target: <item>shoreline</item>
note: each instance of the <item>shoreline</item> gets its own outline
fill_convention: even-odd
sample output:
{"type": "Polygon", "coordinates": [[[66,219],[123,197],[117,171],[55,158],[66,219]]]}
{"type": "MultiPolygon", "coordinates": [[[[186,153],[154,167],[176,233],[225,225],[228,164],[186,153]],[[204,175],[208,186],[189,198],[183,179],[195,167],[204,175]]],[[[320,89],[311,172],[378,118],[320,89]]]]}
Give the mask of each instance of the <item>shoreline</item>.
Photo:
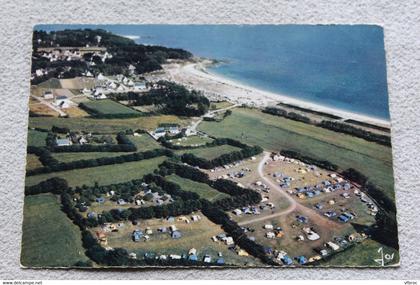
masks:
{"type": "Polygon", "coordinates": [[[204,94],[210,98],[223,99],[236,103],[249,105],[255,107],[260,107],[273,106],[279,103],[288,104],[313,111],[326,113],[346,119],[350,119],[362,122],[382,126],[390,129],[390,121],[383,119],[369,116],[335,108],[330,107],[296,98],[283,94],[262,90],[225,77],[208,70],[207,67],[214,65],[214,61],[206,59],[199,59],[195,62],[187,62],[182,64],[176,63],[171,63],[164,66],[165,72],[169,75],[171,80],[177,81],[181,83],[197,90],[203,91],[204,94]]]}

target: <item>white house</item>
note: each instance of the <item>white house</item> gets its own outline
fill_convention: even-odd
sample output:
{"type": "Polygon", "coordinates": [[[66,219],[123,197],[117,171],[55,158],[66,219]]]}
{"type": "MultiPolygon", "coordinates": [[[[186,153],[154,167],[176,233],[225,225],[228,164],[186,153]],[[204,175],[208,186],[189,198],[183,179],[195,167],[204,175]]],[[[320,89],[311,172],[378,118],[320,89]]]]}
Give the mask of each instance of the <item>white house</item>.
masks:
{"type": "Polygon", "coordinates": [[[57,138],[56,141],[57,146],[67,146],[72,145],[72,143],[70,139],[69,138],[65,138],[61,139],[57,138]]]}
{"type": "Polygon", "coordinates": [[[50,90],[48,90],[44,92],[43,97],[45,99],[53,99],[54,97],[53,92],[50,90]]]}
{"type": "Polygon", "coordinates": [[[134,89],[138,91],[146,90],[146,83],[144,82],[135,82],[134,85],[134,89]]]}

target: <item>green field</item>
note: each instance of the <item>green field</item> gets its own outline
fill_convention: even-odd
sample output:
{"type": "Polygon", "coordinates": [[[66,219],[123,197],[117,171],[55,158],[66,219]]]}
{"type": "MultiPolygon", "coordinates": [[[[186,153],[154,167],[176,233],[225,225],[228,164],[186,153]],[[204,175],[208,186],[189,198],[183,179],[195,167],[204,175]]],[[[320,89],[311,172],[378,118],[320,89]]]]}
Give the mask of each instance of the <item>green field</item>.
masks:
{"type": "Polygon", "coordinates": [[[229,196],[229,195],[226,194],[218,191],[217,190],[212,188],[208,185],[204,183],[197,182],[189,179],[186,179],[176,175],[171,175],[166,177],[166,179],[179,185],[184,191],[188,191],[196,193],[202,198],[206,199],[212,202],[216,200],[222,199],[229,196]]]}
{"type": "Polygon", "coordinates": [[[84,254],[84,250],[82,246],[81,235],[78,227],[72,223],[70,219],[60,210],[60,204],[57,197],[51,194],[42,194],[25,197],[24,206],[24,214],[21,257],[21,263],[23,266],[38,267],[50,266],[59,267],[71,266],[80,261],[87,261],[88,259],[84,254]]]}
{"type": "Polygon", "coordinates": [[[179,139],[175,139],[171,141],[173,145],[188,146],[198,145],[202,145],[214,141],[211,138],[202,136],[191,136],[187,137],[184,137],[179,139]]]}
{"type": "Polygon", "coordinates": [[[112,100],[107,99],[105,100],[92,100],[84,102],[82,103],[90,109],[94,110],[96,114],[106,115],[121,114],[139,114],[139,112],[126,106],[112,100]]]}
{"type": "Polygon", "coordinates": [[[57,153],[52,153],[52,156],[60,162],[64,162],[65,163],[73,161],[89,159],[95,159],[105,157],[112,157],[130,154],[126,152],[66,152],[61,153],[59,152],[57,153]]]}
{"type": "Polygon", "coordinates": [[[149,150],[157,149],[162,147],[160,144],[147,134],[142,134],[139,136],[129,136],[130,141],[134,143],[136,146],[138,150],[138,152],[141,152],[149,150]]]}
{"type": "Polygon", "coordinates": [[[194,149],[182,150],[176,152],[177,154],[190,153],[191,153],[199,157],[210,160],[220,156],[220,155],[231,152],[240,150],[240,148],[228,145],[219,145],[221,146],[208,147],[198,148],[194,149]]]}
{"type": "Polygon", "coordinates": [[[337,165],[342,169],[353,167],[368,176],[371,181],[381,187],[388,196],[394,200],[392,161],[391,148],[348,135],[332,131],[311,125],[263,113],[259,110],[246,108],[233,109],[232,115],[219,123],[203,122],[199,125],[199,129],[213,136],[224,137],[229,137],[251,145],[259,145],[267,150],[278,151],[282,149],[290,149],[317,159],[328,160],[337,165]]]}
{"type": "Polygon", "coordinates": [[[46,140],[48,133],[46,132],[42,132],[34,130],[28,130],[28,139],[27,137],[28,142],[28,146],[34,146],[41,147],[46,145],[46,140]]]}
{"type": "Polygon", "coordinates": [[[45,117],[31,117],[29,121],[29,127],[36,127],[46,129],[51,129],[52,126],[65,127],[73,131],[80,131],[107,134],[113,134],[130,129],[135,130],[140,129],[152,130],[156,128],[161,124],[177,124],[181,126],[187,126],[191,120],[171,115],[162,115],[160,116],[147,116],[135,118],[117,119],[98,119],[86,117],[63,118],[45,117]]]}
{"type": "Polygon", "coordinates": [[[93,186],[97,181],[99,185],[105,185],[124,182],[135,179],[139,179],[146,174],[151,173],[161,163],[167,158],[165,157],[157,157],[157,158],[120,164],[109,165],[96,167],[71,170],[31,176],[26,177],[26,186],[31,186],[52,177],[60,177],[66,179],[71,187],[86,185],[93,186]]]}

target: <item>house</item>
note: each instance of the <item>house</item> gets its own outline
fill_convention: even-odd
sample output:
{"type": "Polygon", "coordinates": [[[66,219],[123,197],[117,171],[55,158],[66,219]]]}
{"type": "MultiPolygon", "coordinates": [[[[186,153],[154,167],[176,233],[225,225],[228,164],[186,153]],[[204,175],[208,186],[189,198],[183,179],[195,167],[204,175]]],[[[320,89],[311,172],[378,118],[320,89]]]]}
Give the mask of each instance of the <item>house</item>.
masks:
{"type": "Polygon", "coordinates": [[[216,264],[220,265],[224,265],[225,263],[224,258],[221,257],[216,260],[216,264]]]}
{"type": "Polygon", "coordinates": [[[137,259],[137,257],[136,253],[130,253],[129,256],[129,258],[133,259],[137,259]]]}
{"type": "Polygon", "coordinates": [[[62,138],[64,139],[57,138],[56,141],[57,146],[68,146],[72,145],[72,143],[70,139],[68,138],[62,138]]]}
{"type": "Polygon", "coordinates": [[[146,89],[146,82],[142,82],[138,81],[140,82],[134,82],[134,90],[139,91],[147,90],[146,89]]]}
{"type": "Polygon", "coordinates": [[[173,231],[171,235],[172,239],[178,239],[182,237],[182,235],[180,231],[173,231]]]}
{"type": "Polygon", "coordinates": [[[178,127],[174,126],[170,127],[169,128],[169,133],[173,135],[175,135],[179,133],[180,131],[178,127]]]}
{"type": "Polygon", "coordinates": [[[171,232],[177,231],[177,227],[175,225],[171,225],[169,228],[171,232]]]}
{"type": "Polygon", "coordinates": [[[143,232],[141,230],[137,229],[138,230],[134,230],[132,234],[132,238],[134,242],[136,242],[140,241],[143,236],[143,232]]]}
{"type": "Polygon", "coordinates": [[[153,234],[153,232],[151,228],[147,227],[145,230],[145,232],[148,236],[149,235],[153,234]]]}
{"type": "Polygon", "coordinates": [[[50,90],[46,90],[45,92],[44,90],[43,97],[45,99],[53,99],[54,97],[53,92],[50,90]]]}
{"type": "Polygon", "coordinates": [[[170,257],[169,258],[177,260],[181,259],[181,256],[179,255],[172,254],[168,256],[170,257]]]}

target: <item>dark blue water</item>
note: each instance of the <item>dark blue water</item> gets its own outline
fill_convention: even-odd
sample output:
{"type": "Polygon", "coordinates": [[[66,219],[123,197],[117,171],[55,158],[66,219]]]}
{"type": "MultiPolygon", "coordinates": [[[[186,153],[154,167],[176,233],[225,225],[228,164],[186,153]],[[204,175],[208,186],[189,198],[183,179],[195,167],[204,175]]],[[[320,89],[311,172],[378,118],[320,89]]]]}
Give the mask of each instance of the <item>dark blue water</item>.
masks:
{"type": "Polygon", "coordinates": [[[212,69],[217,73],[251,86],[305,100],[319,104],[389,120],[388,100],[383,32],[380,27],[363,25],[324,25],[260,25],[256,26],[218,25],[53,25],[42,25],[35,28],[49,31],[70,28],[102,28],[121,35],[139,36],[138,43],[155,44],[186,49],[196,55],[229,62],[212,69]]]}

